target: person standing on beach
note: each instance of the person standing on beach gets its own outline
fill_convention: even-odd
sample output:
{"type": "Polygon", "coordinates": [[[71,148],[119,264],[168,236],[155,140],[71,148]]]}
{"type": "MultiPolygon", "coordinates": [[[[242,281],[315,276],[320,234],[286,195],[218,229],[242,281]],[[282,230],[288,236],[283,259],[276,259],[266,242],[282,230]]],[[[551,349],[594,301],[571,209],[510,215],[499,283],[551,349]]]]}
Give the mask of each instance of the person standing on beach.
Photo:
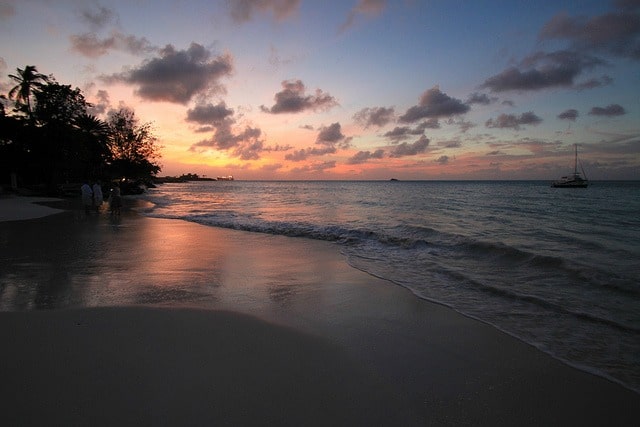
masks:
{"type": "Polygon", "coordinates": [[[94,209],[98,212],[104,200],[103,199],[103,195],[101,186],[99,182],[95,182],[97,183],[94,183],[92,188],[93,196],[93,203],[94,209]]]}
{"type": "Polygon", "coordinates": [[[120,189],[117,185],[111,189],[111,193],[109,198],[109,202],[110,212],[112,216],[120,216],[120,212],[122,205],[122,201],[120,189]]]}
{"type": "Polygon", "coordinates": [[[81,194],[82,202],[84,206],[86,215],[87,214],[89,214],[91,207],[92,209],[93,201],[93,192],[91,188],[87,182],[85,182],[81,187],[81,194]]]}

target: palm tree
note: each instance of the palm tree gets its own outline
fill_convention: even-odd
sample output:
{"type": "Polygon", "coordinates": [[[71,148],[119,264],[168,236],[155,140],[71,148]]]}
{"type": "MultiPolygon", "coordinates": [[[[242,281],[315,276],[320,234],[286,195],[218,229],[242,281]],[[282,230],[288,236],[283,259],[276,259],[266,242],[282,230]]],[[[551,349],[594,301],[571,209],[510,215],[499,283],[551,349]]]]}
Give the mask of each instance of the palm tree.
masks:
{"type": "Polygon", "coordinates": [[[82,146],[82,150],[86,156],[85,161],[93,170],[92,172],[99,175],[98,171],[102,170],[109,163],[111,156],[111,152],[109,148],[110,129],[107,123],[90,114],[84,114],[75,118],[74,123],[74,127],[78,132],[82,146]]]}
{"type": "Polygon", "coordinates": [[[82,114],[75,119],[74,123],[76,128],[81,131],[94,137],[100,139],[107,139],[110,131],[109,127],[107,123],[90,114],[82,114]]]}
{"type": "Polygon", "coordinates": [[[32,118],[31,96],[34,90],[42,87],[44,83],[48,82],[48,77],[38,72],[35,66],[28,65],[23,69],[17,68],[17,74],[11,74],[8,76],[18,84],[11,89],[8,95],[11,100],[15,97],[17,105],[26,107],[26,111],[29,118],[32,118]]]}

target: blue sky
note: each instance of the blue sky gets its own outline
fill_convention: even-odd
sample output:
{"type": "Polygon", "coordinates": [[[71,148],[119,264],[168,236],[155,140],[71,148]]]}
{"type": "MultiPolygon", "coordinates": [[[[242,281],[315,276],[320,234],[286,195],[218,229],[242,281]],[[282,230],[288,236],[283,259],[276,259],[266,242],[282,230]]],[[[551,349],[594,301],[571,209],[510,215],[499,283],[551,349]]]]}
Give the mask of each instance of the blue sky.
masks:
{"type": "Polygon", "coordinates": [[[151,122],[163,148],[162,175],[194,172],[211,176],[232,174],[243,179],[551,179],[571,169],[573,144],[580,144],[581,158],[590,179],[640,179],[640,0],[585,1],[508,1],[402,0],[306,1],[302,0],[134,1],[11,0],[0,3],[0,93],[6,94],[12,86],[7,75],[26,65],[35,65],[41,73],[53,75],[60,83],[80,87],[100,118],[123,105],[134,109],[141,122],[151,122]]]}

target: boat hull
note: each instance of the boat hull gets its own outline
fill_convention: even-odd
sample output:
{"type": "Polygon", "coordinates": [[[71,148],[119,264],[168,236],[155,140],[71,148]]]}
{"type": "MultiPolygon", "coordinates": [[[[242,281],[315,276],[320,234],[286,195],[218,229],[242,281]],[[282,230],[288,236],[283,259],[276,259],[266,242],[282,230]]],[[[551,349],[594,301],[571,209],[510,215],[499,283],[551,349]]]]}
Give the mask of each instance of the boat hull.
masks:
{"type": "Polygon", "coordinates": [[[576,183],[565,183],[555,182],[551,184],[552,187],[557,188],[587,188],[588,186],[588,182],[576,183]]]}

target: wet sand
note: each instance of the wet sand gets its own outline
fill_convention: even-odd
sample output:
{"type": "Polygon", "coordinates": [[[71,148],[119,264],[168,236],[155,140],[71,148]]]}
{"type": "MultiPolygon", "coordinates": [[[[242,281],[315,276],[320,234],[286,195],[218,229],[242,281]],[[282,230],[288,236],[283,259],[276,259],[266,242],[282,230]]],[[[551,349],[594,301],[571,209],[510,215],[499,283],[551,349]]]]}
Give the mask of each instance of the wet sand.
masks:
{"type": "Polygon", "coordinates": [[[332,243],[212,228],[175,220],[145,218],[126,210],[118,220],[105,213],[87,216],[71,201],[49,204],[67,211],[38,219],[0,222],[0,339],[3,349],[0,414],[12,424],[201,425],[215,421],[219,424],[252,425],[634,425],[640,417],[640,395],[607,380],[569,367],[483,323],[469,319],[441,306],[420,300],[404,289],[350,268],[332,243]]]}

